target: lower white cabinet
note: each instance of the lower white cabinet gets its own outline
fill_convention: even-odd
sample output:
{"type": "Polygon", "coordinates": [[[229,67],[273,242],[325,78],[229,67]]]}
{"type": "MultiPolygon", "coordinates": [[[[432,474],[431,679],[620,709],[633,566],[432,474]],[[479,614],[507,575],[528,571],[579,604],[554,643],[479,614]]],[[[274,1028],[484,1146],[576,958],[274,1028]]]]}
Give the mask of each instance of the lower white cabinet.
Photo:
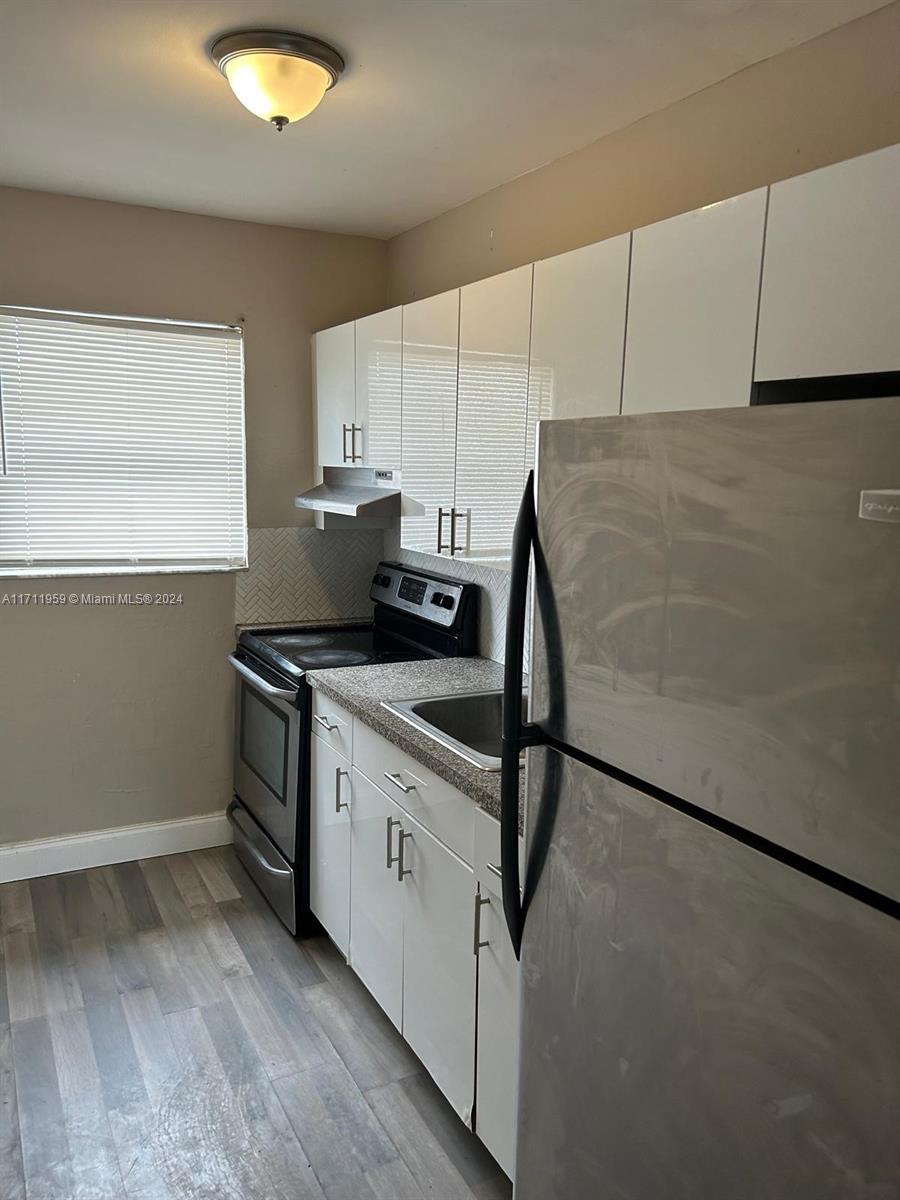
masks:
{"type": "Polygon", "coordinates": [[[474,1098],[476,974],[472,940],[473,870],[410,817],[404,815],[403,824],[404,909],[403,1034],[459,1116],[470,1125],[474,1098]]]}
{"type": "Polygon", "coordinates": [[[403,932],[403,889],[399,884],[396,861],[402,813],[397,805],[354,767],[350,857],[351,867],[350,897],[351,923],[350,964],[397,1028],[402,1029],[404,955],[403,932]]]}
{"type": "Polygon", "coordinates": [[[481,883],[474,899],[480,910],[478,917],[479,946],[478,955],[476,1132],[507,1175],[514,1178],[517,1120],[519,1032],[519,964],[515,958],[505,922],[500,895],[490,890],[486,884],[481,883]]]}
{"type": "Polygon", "coordinates": [[[350,943],[350,851],[351,823],[350,818],[352,783],[350,762],[316,735],[311,740],[310,787],[310,907],[337,946],[346,956],[350,943]]]}
{"type": "Polygon", "coordinates": [[[350,715],[354,764],[316,733],[311,739],[311,908],[377,1002],[411,1046],[459,1116],[476,1131],[505,1171],[512,1176],[515,1148],[518,1035],[518,971],[503,917],[499,875],[499,823],[350,715]],[[396,800],[369,778],[370,774],[402,788],[396,800]]]}
{"type": "Polygon", "coordinates": [[[350,964],[420,1058],[458,1114],[470,1124],[474,1097],[475,1047],[475,961],[472,949],[473,870],[360,772],[354,767],[351,850],[351,919],[350,964]]]}

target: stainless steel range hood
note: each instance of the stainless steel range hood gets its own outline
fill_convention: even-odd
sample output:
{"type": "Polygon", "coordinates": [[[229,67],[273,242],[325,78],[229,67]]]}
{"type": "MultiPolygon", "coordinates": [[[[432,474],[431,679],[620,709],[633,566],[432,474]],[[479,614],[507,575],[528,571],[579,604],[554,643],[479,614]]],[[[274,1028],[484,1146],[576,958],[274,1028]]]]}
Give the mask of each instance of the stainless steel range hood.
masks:
{"type": "Polygon", "coordinates": [[[401,497],[399,472],[361,467],[325,467],[323,471],[323,480],[315,487],[295,497],[295,507],[346,518],[377,518],[386,522],[401,514],[401,497]]]}

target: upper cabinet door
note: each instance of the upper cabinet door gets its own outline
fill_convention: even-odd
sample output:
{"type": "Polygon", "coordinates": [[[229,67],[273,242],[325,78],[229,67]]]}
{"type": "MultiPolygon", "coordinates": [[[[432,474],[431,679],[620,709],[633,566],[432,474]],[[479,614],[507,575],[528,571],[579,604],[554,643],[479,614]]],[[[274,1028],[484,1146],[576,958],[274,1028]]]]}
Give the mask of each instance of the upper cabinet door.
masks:
{"type": "Polygon", "coordinates": [[[460,557],[509,559],[512,533],[524,481],[525,468],[529,346],[533,267],[529,265],[462,287],[460,305],[460,341],[454,549],[460,557]]]}
{"type": "Polygon", "coordinates": [[[534,270],[529,381],[529,465],[533,459],[533,430],[537,420],[619,414],[620,409],[631,234],[626,234],[535,263],[534,270]]]}
{"type": "Polygon", "coordinates": [[[635,231],[633,238],[626,341],[622,412],[629,413],[749,405],[751,391],[767,189],[760,189],[635,231]]]}
{"type": "Polygon", "coordinates": [[[900,337],[898,333],[900,291],[900,146],[894,146],[775,184],[771,187],[762,287],[756,369],[757,379],[781,379],[900,370],[900,337]]]}
{"type": "Polygon", "coordinates": [[[396,307],[356,321],[356,445],[357,461],[376,468],[393,469],[401,467],[401,372],[402,308],[396,307]]]}
{"type": "Polygon", "coordinates": [[[356,421],[355,380],[355,322],[349,322],[314,334],[315,375],[315,405],[317,424],[317,461],[319,466],[336,466],[349,465],[352,460],[352,428],[356,421]]]}
{"type": "Polygon", "coordinates": [[[402,456],[403,515],[401,521],[401,546],[406,549],[427,553],[449,553],[450,513],[454,500],[457,423],[457,387],[459,344],[459,290],[454,290],[404,306],[403,313],[402,394],[402,456]]]}

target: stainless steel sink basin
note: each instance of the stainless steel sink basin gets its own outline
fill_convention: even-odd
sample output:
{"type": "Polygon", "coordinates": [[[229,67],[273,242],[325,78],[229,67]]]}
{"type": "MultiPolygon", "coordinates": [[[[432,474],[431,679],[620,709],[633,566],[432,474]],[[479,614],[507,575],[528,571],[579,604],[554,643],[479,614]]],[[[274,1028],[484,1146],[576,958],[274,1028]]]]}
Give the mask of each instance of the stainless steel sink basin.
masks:
{"type": "MultiPolygon", "coordinates": [[[[482,770],[498,772],[501,765],[502,690],[496,690],[437,697],[388,702],[383,700],[382,706],[440,744],[482,770]]],[[[525,699],[523,695],[523,717],[525,709],[525,699]]]]}

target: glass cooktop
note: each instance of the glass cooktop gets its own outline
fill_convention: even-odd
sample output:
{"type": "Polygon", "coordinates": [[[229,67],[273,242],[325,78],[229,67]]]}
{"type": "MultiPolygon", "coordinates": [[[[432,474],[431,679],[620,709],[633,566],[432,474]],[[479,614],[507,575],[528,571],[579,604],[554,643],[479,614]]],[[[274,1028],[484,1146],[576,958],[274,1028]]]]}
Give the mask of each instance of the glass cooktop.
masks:
{"type": "Polygon", "coordinates": [[[371,626],[309,628],[245,631],[240,636],[240,644],[277,669],[297,677],[310,670],[389,662],[412,661],[430,657],[426,652],[395,639],[371,626]]]}

